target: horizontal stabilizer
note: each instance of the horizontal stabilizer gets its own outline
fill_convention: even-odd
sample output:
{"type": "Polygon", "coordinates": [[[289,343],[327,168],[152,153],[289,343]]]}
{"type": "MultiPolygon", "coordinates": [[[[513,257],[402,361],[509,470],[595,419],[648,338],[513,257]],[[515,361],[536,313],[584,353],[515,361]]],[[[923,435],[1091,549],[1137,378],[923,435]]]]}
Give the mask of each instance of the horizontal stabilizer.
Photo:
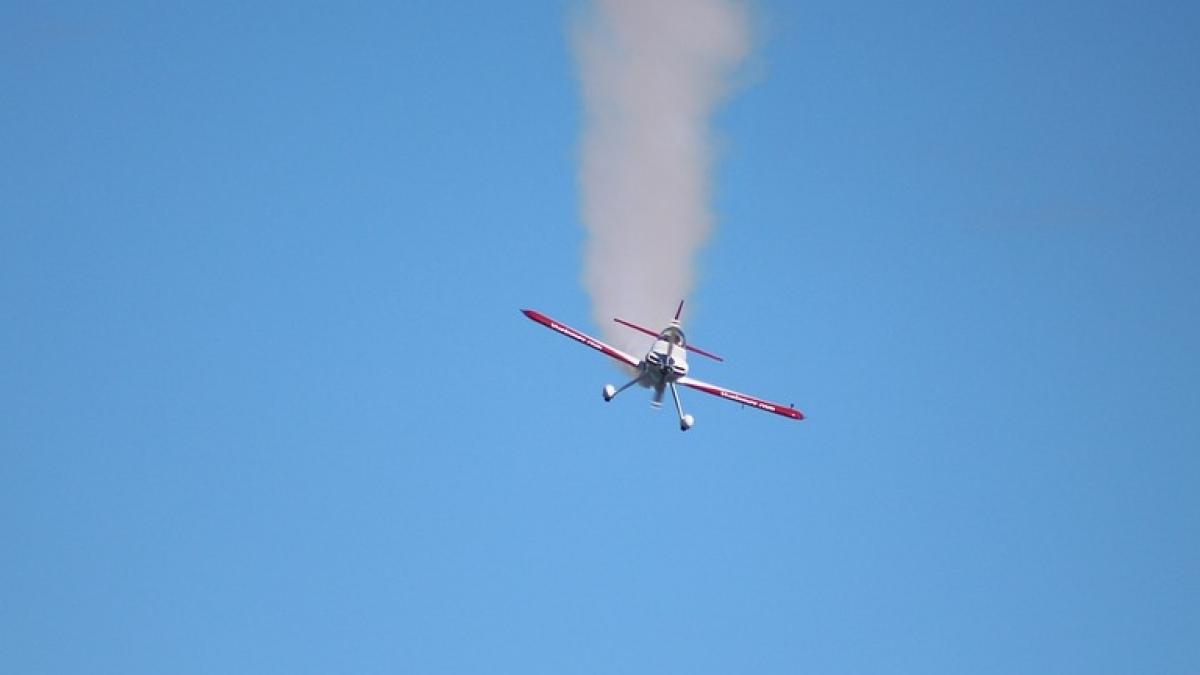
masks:
{"type": "Polygon", "coordinates": [[[613,320],[618,323],[653,337],[658,338],[659,333],[619,318],[614,318],[613,320]]]}
{"type": "Polygon", "coordinates": [[[721,357],[696,347],[689,345],[685,345],[685,350],[696,353],[719,362],[723,362],[725,360],[721,357]]]}
{"type": "MultiPolygon", "coordinates": [[[[613,320],[618,323],[638,331],[651,337],[658,338],[660,334],[659,333],[620,318],[614,318],[613,320]]],[[[696,353],[719,362],[724,362],[723,358],[700,348],[685,344],[684,348],[690,352],[696,353]]],[[[682,302],[679,308],[682,309],[682,302]]]]}

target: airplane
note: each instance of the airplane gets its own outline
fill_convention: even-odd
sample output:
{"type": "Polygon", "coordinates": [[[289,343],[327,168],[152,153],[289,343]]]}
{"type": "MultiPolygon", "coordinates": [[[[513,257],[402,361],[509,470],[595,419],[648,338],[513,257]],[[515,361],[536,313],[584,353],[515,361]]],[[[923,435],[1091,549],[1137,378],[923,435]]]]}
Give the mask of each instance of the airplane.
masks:
{"type": "Polygon", "coordinates": [[[641,360],[532,309],[522,309],[523,313],[532,320],[604,354],[637,371],[637,376],[619,388],[607,383],[602,390],[603,399],[608,403],[620,393],[636,384],[654,390],[652,404],[656,408],[661,407],[665,389],[670,388],[678,415],[681,431],[687,431],[695,425],[695,418],[683,411],[677,384],[761,410],[797,420],[805,419],[804,413],[791,406],[785,406],[705,382],[688,376],[687,352],[692,352],[720,362],[725,359],[687,343],[680,320],[684,302],[681,301],[671,323],[658,333],[619,318],[614,318],[615,322],[655,338],[648,352],[641,360]]]}

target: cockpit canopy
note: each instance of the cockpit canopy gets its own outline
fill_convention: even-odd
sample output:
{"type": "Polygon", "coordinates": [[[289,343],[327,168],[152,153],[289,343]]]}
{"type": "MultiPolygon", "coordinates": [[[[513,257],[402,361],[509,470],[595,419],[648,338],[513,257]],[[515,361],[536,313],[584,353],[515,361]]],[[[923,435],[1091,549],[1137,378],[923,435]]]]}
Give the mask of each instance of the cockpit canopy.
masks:
{"type": "Polygon", "coordinates": [[[658,339],[672,343],[676,346],[682,348],[686,348],[686,339],[682,330],[675,326],[670,326],[663,330],[659,335],[658,339]]]}

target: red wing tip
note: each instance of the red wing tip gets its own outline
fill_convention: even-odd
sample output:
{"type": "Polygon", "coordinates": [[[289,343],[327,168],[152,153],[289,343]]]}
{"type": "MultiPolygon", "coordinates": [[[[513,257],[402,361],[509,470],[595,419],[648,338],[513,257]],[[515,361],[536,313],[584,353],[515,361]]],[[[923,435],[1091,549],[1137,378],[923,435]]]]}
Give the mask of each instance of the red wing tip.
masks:
{"type": "Polygon", "coordinates": [[[531,320],[544,325],[549,325],[550,319],[536,310],[528,309],[521,309],[522,313],[531,320]]]}

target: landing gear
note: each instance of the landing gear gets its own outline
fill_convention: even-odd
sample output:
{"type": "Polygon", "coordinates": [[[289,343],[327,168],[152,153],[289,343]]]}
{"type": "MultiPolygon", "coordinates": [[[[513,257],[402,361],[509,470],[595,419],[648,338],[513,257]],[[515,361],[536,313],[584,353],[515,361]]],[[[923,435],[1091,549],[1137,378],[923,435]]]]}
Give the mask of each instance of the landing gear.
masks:
{"type": "Polygon", "coordinates": [[[638,382],[640,378],[640,375],[619,388],[615,388],[612,384],[606,384],[602,390],[602,394],[605,402],[611,401],[616,395],[632,386],[638,382]]]}
{"type": "Polygon", "coordinates": [[[681,431],[687,431],[695,425],[695,419],[692,415],[684,413],[677,386],[675,382],[664,377],[653,384],[649,378],[643,382],[644,373],[640,373],[632,380],[619,387],[615,387],[611,384],[603,385],[602,396],[606,402],[611,402],[619,393],[642,381],[644,386],[654,386],[655,390],[652,404],[655,408],[661,406],[661,400],[665,393],[666,387],[670,388],[678,416],[681,431]]]}
{"type": "Polygon", "coordinates": [[[689,414],[684,414],[676,383],[672,380],[669,384],[680,421],[680,427],[681,431],[686,431],[694,426],[695,420],[693,416],[689,414]]]}

